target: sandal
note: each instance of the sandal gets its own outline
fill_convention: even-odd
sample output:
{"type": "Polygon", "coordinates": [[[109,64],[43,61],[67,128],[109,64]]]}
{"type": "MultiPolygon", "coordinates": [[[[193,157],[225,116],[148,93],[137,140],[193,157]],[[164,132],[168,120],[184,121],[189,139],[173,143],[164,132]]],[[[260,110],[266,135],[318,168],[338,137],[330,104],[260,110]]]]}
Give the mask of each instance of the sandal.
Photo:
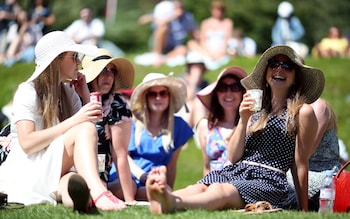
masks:
{"type": "Polygon", "coordinates": [[[261,212],[271,210],[274,208],[272,206],[269,202],[265,201],[259,201],[254,204],[247,204],[245,207],[245,211],[247,212],[251,211],[256,212],[261,212]]]}
{"type": "Polygon", "coordinates": [[[270,203],[266,201],[259,201],[255,203],[256,204],[252,203],[246,204],[244,209],[237,210],[237,212],[241,212],[249,214],[267,213],[279,211],[281,211],[284,209],[280,208],[273,208],[271,204],[272,203],[270,203]]]}
{"type": "Polygon", "coordinates": [[[93,203],[96,204],[100,198],[102,198],[104,196],[108,198],[108,199],[114,203],[119,203],[120,200],[113,195],[112,196],[111,192],[107,191],[105,191],[101,193],[97,198],[93,200],[93,203]]]}
{"type": "Polygon", "coordinates": [[[74,210],[76,210],[80,212],[85,212],[89,211],[90,191],[88,187],[84,178],[77,174],[73,174],[75,175],[70,176],[68,183],[68,192],[73,202],[74,206],[74,210]]]}

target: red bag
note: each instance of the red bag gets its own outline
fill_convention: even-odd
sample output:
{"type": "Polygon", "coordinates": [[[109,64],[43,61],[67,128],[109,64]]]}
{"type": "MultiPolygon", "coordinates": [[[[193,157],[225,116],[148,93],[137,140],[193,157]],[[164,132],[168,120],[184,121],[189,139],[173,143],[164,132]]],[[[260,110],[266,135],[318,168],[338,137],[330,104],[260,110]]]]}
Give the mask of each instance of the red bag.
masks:
{"type": "Polygon", "coordinates": [[[343,170],[350,164],[349,160],[347,163],[343,165],[337,174],[334,179],[336,190],[335,194],[335,198],[333,210],[335,212],[349,212],[350,210],[350,172],[343,170]]]}

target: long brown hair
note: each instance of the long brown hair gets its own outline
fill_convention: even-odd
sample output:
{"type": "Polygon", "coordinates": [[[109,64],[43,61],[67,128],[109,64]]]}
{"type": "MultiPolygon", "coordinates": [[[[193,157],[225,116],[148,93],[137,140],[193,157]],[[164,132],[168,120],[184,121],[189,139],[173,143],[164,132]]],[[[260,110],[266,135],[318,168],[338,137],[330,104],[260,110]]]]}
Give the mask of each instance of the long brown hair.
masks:
{"type": "Polygon", "coordinates": [[[63,53],[55,58],[45,70],[35,79],[33,81],[36,92],[38,96],[38,107],[39,111],[43,116],[43,128],[53,127],[58,121],[56,120],[60,118],[60,108],[62,108],[62,103],[60,99],[61,88],[60,83],[60,64],[63,53]]]}
{"type": "MultiPolygon", "coordinates": [[[[295,65],[295,80],[289,91],[289,93],[286,102],[286,107],[287,111],[286,122],[287,132],[291,135],[296,132],[299,110],[305,102],[305,98],[302,96],[300,94],[303,88],[302,85],[302,75],[299,68],[295,65]]],[[[271,100],[272,98],[271,89],[265,79],[264,81],[265,85],[261,85],[264,95],[263,95],[261,115],[257,122],[252,125],[248,130],[252,133],[264,129],[267,123],[268,116],[272,111],[272,105],[271,100]]],[[[264,78],[266,78],[267,68],[265,70],[264,78]]]]}

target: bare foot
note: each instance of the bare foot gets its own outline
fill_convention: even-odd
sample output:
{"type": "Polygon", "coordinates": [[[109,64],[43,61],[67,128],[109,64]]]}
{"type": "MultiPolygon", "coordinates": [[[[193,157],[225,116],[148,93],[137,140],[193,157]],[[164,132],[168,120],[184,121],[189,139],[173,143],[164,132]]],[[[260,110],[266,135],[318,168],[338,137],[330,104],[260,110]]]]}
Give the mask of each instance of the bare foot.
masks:
{"type": "Polygon", "coordinates": [[[169,213],[174,211],[175,198],[171,193],[166,181],[166,169],[165,165],[160,167],[154,168],[149,174],[146,183],[147,196],[150,203],[150,211],[153,213],[158,214],[169,213]]]}

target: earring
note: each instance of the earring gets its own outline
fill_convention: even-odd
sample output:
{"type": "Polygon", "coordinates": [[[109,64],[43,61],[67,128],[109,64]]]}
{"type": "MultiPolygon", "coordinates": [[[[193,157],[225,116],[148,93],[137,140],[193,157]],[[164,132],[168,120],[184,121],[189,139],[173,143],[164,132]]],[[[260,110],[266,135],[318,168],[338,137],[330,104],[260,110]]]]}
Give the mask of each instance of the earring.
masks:
{"type": "Polygon", "coordinates": [[[269,87],[269,85],[266,81],[265,87],[266,86],[267,89],[269,87]]]}

